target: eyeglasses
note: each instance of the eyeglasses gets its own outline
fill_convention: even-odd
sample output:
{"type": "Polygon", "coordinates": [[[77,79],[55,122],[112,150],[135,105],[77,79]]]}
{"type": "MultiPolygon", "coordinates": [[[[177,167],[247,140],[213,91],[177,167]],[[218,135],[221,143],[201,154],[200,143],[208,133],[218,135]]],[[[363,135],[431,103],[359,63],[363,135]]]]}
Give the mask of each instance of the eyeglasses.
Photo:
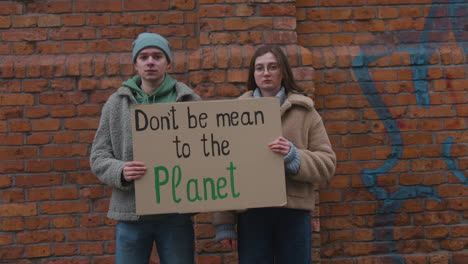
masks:
{"type": "Polygon", "coordinates": [[[271,64],[266,67],[266,69],[263,65],[259,65],[255,66],[255,73],[260,74],[266,73],[265,72],[265,68],[268,72],[269,73],[275,73],[279,71],[279,69],[280,69],[278,64],[271,64]]]}

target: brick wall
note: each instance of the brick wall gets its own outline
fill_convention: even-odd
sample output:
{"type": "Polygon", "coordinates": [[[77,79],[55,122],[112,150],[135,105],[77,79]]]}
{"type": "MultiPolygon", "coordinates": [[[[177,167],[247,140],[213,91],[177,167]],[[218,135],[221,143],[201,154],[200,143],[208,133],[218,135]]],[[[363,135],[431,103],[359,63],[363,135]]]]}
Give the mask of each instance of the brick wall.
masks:
{"type": "MultiPolygon", "coordinates": [[[[336,176],[321,189],[319,207],[314,213],[314,262],[340,263],[468,263],[468,157],[468,79],[467,75],[468,37],[468,3],[464,0],[273,0],[162,0],[111,0],[107,1],[0,1],[0,259],[6,263],[113,263],[115,222],[105,217],[111,190],[99,183],[89,169],[88,156],[102,105],[121,83],[134,73],[130,58],[131,42],[141,31],[157,32],[169,38],[173,51],[172,75],[187,83],[206,99],[233,98],[243,93],[249,58],[257,44],[272,43],[284,45],[297,79],[315,99],[339,159],[336,176]]],[[[209,213],[196,216],[197,258],[199,264],[237,263],[236,252],[227,252],[211,240],[214,234],[209,213]]]]}

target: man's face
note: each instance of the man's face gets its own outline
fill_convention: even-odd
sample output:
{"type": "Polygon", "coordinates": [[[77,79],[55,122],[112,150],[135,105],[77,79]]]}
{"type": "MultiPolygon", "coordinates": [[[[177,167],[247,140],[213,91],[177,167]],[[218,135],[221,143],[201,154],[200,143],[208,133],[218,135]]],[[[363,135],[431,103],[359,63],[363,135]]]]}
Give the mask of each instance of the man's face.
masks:
{"type": "Polygon", "coordinates": [[[164,53],[161,49],[154,47],[149,47],[140,51],[137,56],[134,66],[137,74],[141,76],[142,80],[150,82],[161,82],[163,80],[169,64],[166,57],[164,53]]]}

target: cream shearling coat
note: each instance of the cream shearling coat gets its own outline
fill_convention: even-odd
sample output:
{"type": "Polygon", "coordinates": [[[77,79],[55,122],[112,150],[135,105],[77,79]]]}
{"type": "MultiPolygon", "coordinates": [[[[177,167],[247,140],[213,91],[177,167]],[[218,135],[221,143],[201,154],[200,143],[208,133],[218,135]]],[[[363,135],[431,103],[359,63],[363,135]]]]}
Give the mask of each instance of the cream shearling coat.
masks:
{"type": "MultiPolygon", "coordinates": [[[[286,175],[286,181],[287,203],[284,207],[296,209],[313,210],[315,206],[315,194],[319,187],[320,183],[329,179],[334,175],[336,164],[336,157],[333,151],[321,117],[315,109],[312,99],[300,94],[289,93],[286,100],[280,108],[283,137],[287,139],[293,143],[299,151],[300,159],[300,167],[297,175],[286,175]]],[[[235,212],[229,211],[213,213],[213,225],[228,224],[236,224],[235,212]]],[[[242,99],[253,98],[253,91],[248,91],[239,98],[242,99]]]]}

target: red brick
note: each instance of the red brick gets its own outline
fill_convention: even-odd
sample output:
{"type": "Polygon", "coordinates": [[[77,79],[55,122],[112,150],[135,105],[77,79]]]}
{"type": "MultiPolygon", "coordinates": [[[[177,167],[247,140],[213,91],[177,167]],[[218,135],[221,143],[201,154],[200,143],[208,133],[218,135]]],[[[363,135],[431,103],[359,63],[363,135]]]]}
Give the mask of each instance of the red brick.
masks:
{"type": "Polygon", "coordinates": [[[64,53],[83,53],[87,52],[87,42],[81,41],[69,41],[65,42],[62,42],[63,50],[64,53]]]}
{"type": "Polygon", "coordinates": [[[371,241],[374,240],[374,231],[370,229],[357,229],[353,231],[356,242],[357,241],[363,242],[367,241],[371,241]]]}
{"type": "Polygon", "coordinates": [[[52,218],[52,224],[54,228],[59,228],[57,229],[66,228],[70,228],[77,227],[77,224],[76,217],[70,216],[60,216],[52,218]]]}
{"type": "Polygon", "coordinates": [[[37,29],[33,30],[25,29],[23,30],[12,30],[3,32],[3,40],[6,41],[12,42],[17,41],[42,41],[47,40],[47,30],[43,29],[37,29]]]}
{"type": "Polygon", "coordinates": [[[36,27],[37,25],[37,16],[15,16],[13,20],[13,27],[15,28],[19,28],[36,27]]]}
{"type": "MultiPolygon", "coordinates": [[[[222,257],[220,256],[198,256],[196,257],[197,263],[204,264],[221,264],[225,262],[222,262],[222,257]]],[[[236,262],[231,262],[234,263],[236,262]]]]}
{"type": "Polygon", "coordinates": [[[227,5],[204,5],[199,7],[199,17],[201,18],[214,17],[232,17],[234,13],[232,12],[234,12],[232,7],[227,5]]]}
{"type": "Polygon", "coordinates": [[[6,134],[8,135],[3,135],[0,139],[0,145],[5,146],[19,146],[23,145],[23,135],[21,134],[6,134]]]}
{"type": "Polygon", "coordinates": [[[91,229],[73,230],[69,230],[68,233],[68,241],[98,241],[113,240],[115,237],[115,232],[113,228],[101,228],[99,229],[91,229]]]}
{"type": "Polygon", "coordinates": [[[50,200],[51,198],[51,191],[50,189],[40,188],[34,188],[36,189],[32,189],[28,190],[28,200],[31,201],[43,201],[50,200]]]}
{"type": "Polygon", "coordinates": [[[331,216],[346,216],[351,215],[351,208],[349,205],[345,204],[330,204],[329,207],[329,211],[328,215],[331,216]]]}
{"type": "MultiPolygon", "coordinates": [[[[11,45],[9,44],[3,43],[1,44],[0,45],[0,54],[3,55],[9,55],[11,51],[10,52],[11,48],[10,50],[11,45]]],[[[8,74],[6,74],[2,75],[6,77],[10,74],[6,73],[8,74]]],[[[1,25],[0,23],[0,27],[1,29],[1,25]]],[[[1,19],[0,22],[1,24],[1,19]]]]}
{"type": "Polygon", "coordinates": [[[1,224],[2,231],[8,232],[9,231],[22,231],[24,228],[24,220],[20,218],[16,218],[10,219],[7,218],[2,221],[2,226],[1,224]]]}
{"type": "Polygon", "coordinates": [[[378,17],[382,19],[397,18],[398,16],[398,8],[390,7],[380,7],[382,8],[378,8],[378,17]]]}
{"type": "Polygon", "coordinates": [[[13,53],[19,55],[29,55],[34,53],[35,49],[35,43],[20,43],[16,44],[13,44],[13,53]]]}
{"type": "Polygon", "coordinates": [[[160,15],[159,19],[159,23],[162,24],[183,24],[184,20],[184,14],[182,13],[164,13],[160,15]]]}
{"type": "Polygon", "coordinates": [[[103,188],[101,187],[86,187],[80,189],[80,197],[83,198],[94,199],[99,198],[103,198],[104,196],[103,188]]]}
{"type": "Polygon", "coordinates": [[[376,17],[376,10],[373,8],[357,8],[353,10],[354,15],[353,15],[355,19],[372,19],[376,17]]]}
{"type": "Polygon", "coordinates": [[[53,231],[50,230],[46,231],[40,231],[24,232],[20,233],[17,235],[17,239],[18,243],[25,244],[34,244],[50,242],[60,242],[64,241],[65,237],[64,232],[62,231],[53,231]]]}
{"type": "Polygon", "coordinates": [[[443,212],[439,213],[431,212],[429,213],[424,213],[416,214],[414,217],[414,224],[417,225],[431,225],[450,224],[457,224],[459,221],[457,215],[452,213],[445,213],[443,212]]]}
{"type": "Polygon", "coordinates": [[[374,153],[373,149],[364,148],[366,149],[359,148],[361,149],[351,149],[350,152],[350,160],[369,160],[374,159],[374,153]]]}
{"type": "Polygon", "coordinates": [[[12,80],[2,80],[4,81],[0,81],[0,90],[4,92],[13,93],[17,93],[21,92],[21,83],[20,81],[12,80]]]}
{"type": "Polygon", "coordinates": [[[84,213],[89,212],[89,206],[87,202],[57,202],[53,203],[43,203],[41,206],[41,213],[44,214],[55,214],[84,213]]]}
{"type": "Polygon", "coordinates": [[[97,15],[88,15],[88,25],[95,26],[108,26],[110,23],[110,15],[106,15],[101,14],[97,15]]]}
{"type": "Polygon", "coordinates": [[[97,41],[89,42],[89,52],[97,52],[95,53],[103,52],[101,53],[107,52],[111,52],[112,50],[112,46],[110,41],[104,40],[102,41],[97,41]]]}
{"type": "Polygon", "coordinates": [[[95,202],[94,203],[93,211],[96,212],[100,212],[104,213],[108,211],[109,207],[109,200],[104,200],[100,199],[102,200],[98,200],[95,202]]]}
{"type": "Polygon", "coordinates": [[[172,0],[171,3],[171,8],[175,9],[176,10],[191,10],[195,8],[195,3],[194,1],[180,0],[172,0]]]}
{"type": "Polygon", "coordinates": [[[16,176],[16,186],[21,187],[41,187],[58,185],[62,184],[62,175],[58,174],[51,174],[47,175],[30,175],[22,176],[20,175],[16,176]]]}
{"type": "MultiPolygon", "coordinates": [[[[4,247],[0,248],[0,255],[3,257],[1,258],[7,260],[12,259],[20,259],[23,255],[24,251],[24,247],[22,246],[16,246],[14,247],[4,247]]],[[[1,3],[0,5],[1,7],[1,3]]]]}
{"type": "Polygon", "coordinates": [[[2,192],[1,197],[3,202],[7,203],[24,202],[24,191],[22,190],[7,190],[2,192]]]}
{"type": "MultiPolygon", "coordinates": [[[[0,234],[0,246],[4,246],[13,244],[13,236],[8,234],[0,234]]],[[[1,250],[0,253],[1,255],[1,250]]]]}
{"type": "Polygon", "coordinates": [[[376,213],[377,209],[377,205],[374,203],[359,203],[357,204],[353,204],[353,213],[356,215],[371,215],[376,213]]]}
{"type": "Polygon", "coordinates": [[[262,5],[264,6],[260,6],[259,11],[260,16],[264,17],[267,16],[290,16],[295,17],[296,13],[296,9],[294,5],[262,5]]]}
{"type": "Polygon", "coordinates": [[[145,25],[154,24],[158,24],[159,22],[159,14],[142,14],[136,17],[137,21],[136,23],[139,24],[145,25]]]}
{"type": "Polygon", "coordinates": [[[0,69],[2,70],[1,72],[1,76],[4,78],[13,78],[15,75],[14,67],[15,61],[14,63],[13,57],[7,57],[7,58],[3,60],[2,64],[0,64],[1,68],[0,69]]]}
{"type": "Polygon", "coordinates": [[[297,29],[297,33],[301,34],[322,33],[338,33],[340,30],[340,26],[338,23],[332,22],[309,22],[305,23],[302,23],[298,24],[297,29]]]}
{"type": "Polygon", "coordinates": [[[100,30],[101,38],[112,39],[127,38],[131,38],[133,39],[137,37],[137,35],[145,31],[144,28],[134,27],[126,27],[124,28],[104,28],[100,30]]]}
{"type": "Polygon", "coordinates": [[[453,104],[466,104],[468,101],[468,99],[462,95],[464,95],[464,93],[448,93],[446,94],[445,95],[445,103],[448,104],[452,105],[453,104]]]}
{"type": "MultiPolygon", "coordinates": [[[[9,124],[11,133],[12,132],[22,132],[31,131],[31,124],[29,121],[23,120],[19,120],[21,121],[10,121],[9,124]]],[[[6,114],[9,115],[9,113],[6,114]]]]}
{"type": "Polygon", "coordinates": [[[106,12],[118,12],[122,11],[122,7],[121,4],[113,1],[99,1],[99,2],[84,0],[86,1],[78,1],[74,3],[74,7],[75,7],[74,11],[77,12],[93,13],[93,12],[97,13],[106,12]]]}
{"type": "Polygon", "coordinates": [[[32,129],[35,131],[55,131],[59,129],[60,127],[60,120],[54,119],[50,119],[46,120],[33,120],[32,123],[32,129]]]}
{"type": "Polygon", "coordinates": [[[0,189],[5,188],[6,188],[10,187],[12,183],[12,179],[11,176],[7,176],[4,175],[0,176],[0,189]]]}
{"type": "Polygon", "coordinates": [[[0,105],[3,106],[26,105],[33,105],[34,103],[34,99],[33,95],[29,94],[4,94],[0,95],[0,105]]]}
{"type": "Polygon", "coordinates": [[[80,254],[85,255],[101,255],[104,253],[103,244],[101,243],[81,243],[80,246],[80,254]]]}
{"type": "Polygon", "coordinates": [[[96,227],[102,225],[102,217],[99,215],[85,215],[87,216],[82,216],[80,219],[80,226],[87,227],[96,227]]]}
{"type": "Polygon", "coordinates": [[[38,19],[37,23],[38,27],[56,27],[61,26],[61,19],[59,15],[45,15],[43,16],[39,16],[38,19]]]}
{"type": "Polygon", "coordinates": [[[73,119],[65,120],[65,128],[69,130],[96,130],[99,124],[99,119],[97,118],[81,118],[79,119],[73,119]]]}
{"type": "Polygon", "coordinates": [[[68,258],[61,259],[48,261],[44,262],[44,264],[89,264],[91,263],[89,259],[90,258],[76,257],[68,258]]]}
{"type": "Polygon", "coordinates": [[[76,40],[95,39],[96,37],[96,30],[93,28],[83,28],[79,29],[75,28],[62,28],[60,29],[53,29],[49,31],[49,35],[51,40],[76,40]]]}
{"type": "Polygon", "coordinates": [[[23,86],[24,92],[32,93],[35,92],[41,92],[47,90],[49,84],[47,80],[34,80],[32,81],[26,80],[23,81],[23,86]]]}
{"type": "Polygon", "coordinates": [[[87,155],[88,150],[88,146],[80,145],[64,145],[62,146],[44,146],[41,151],[40,153],[40,157],[43,158],[63,158],[79,156],[83,156],[87,155]]]}
{"type": "Polygon", "coordinates": [[[37,49],[40,54],[54,54],[61,53],[62,51],[62,45],[60,42],[56,42],[54,43],[37,43],[37,49]]]}
{"type": "Polygon", "coordinates": [[[32,13],[68,13],[72,11],[72,5],[74,4],[66,1],[65,2],[59,1],[61,2],[36,2],[28,3],[27,6],[28,11],[32,13]]]}
{"type": "Polygon", "coordinates": [[[467,239],[463,240],[462,239],[458,240],[452,239],[447,239],[449,240],[444,240],[440,242],[440,248],[444,250],[455,251],[460,251],[466,248],[467,239]]]}
{"type": "Polygon", "coordinates": [[[26,249],[26,254],[28,258],[37,258],[51,256],[51,247],[48,245],[35,245],[33,246],[28,246],[26,249]]]}
{"type": "Polygon", "coordinates": [[[50,116],[53,117],[59,118],[64,117],[72,117],[76,115],[76,111],[75,106],[69,105],[61,105],[57,106],[52,106],[50,109],[50,116]]]}
{"type": "Polygon", "coordinates": [[[93,143],[95,134],[95,132],[79,132],[78,135],[78,142],[83,143],[89,143],[89,144],[93,143]]]}
{"type": "MultiPolygon", "coordinates": [[[[304,19],[300,19],[302,20],[311,21],[317,21],[328,20],[329,16],[328,14],[328,10],[322,9],[308,9],[304,10],[306,11],[304,19]]],[[[331,10],[330,13],[333,13],[334,10],[331,10]]]]}
{"type": "Polygon", "coordinates": [[[37,149],[34,147],[15,147],[1,148],[0,146],[0,159],[7,160],[12,160],[19,159],[17,160],[24,159],[28,159],[36,158],[36,153],[37,149]]]}
{"type": "Polygon", "coordinates": [[[76,142],[76,136],[74,132],[58,132],[53,134],[53,141],[54,143],[63,144],[68,144],[76,142]]]}
{"type": "Polygon", "coordinates": [[[60,188],[55,188],[54,191],[54,196],[55,200],[74,200],[78,198],[78,192],[77,188],[71,187],[64,187],[60,188]]]}
{"type": "Polygon", "coordinates": [[[78,245],[74,244],[67,244],[61,243],[59,244],[55,244],[54,247],[54,254],[57,256],[72,256],[77,255],[78,251],[78,245]]]}
{"type": "Polygon", "coordinates": [[[47,133],[34,133],[26,139],[26,143],[29,145],[42,145],[50,143],[50,135],[47,133]]]}
{"type": "Polygon", "coordinates": [[[23,161],[0,161],[0,173],[5,174],[10,173],[14,173],[23,172],[24,170],[24,166],[23,161]]]}
{"type": "Polygon", "coordinates": [[[34,202],[29,204],[9,204],[1,205],[0,203],[0,217],[6,217],[25,216],[32,216],[37,215],[37,206],[34,202]]]}
{"type": "Polygon", "coordinates": [[[28,218],[26,221],[26,223],[27,229],[32,230],[44,229],[48,229],[49,227],[49,218],[47,217],[35,217],[33,218],[28,218]]]}
{"type": "Polygon", "coordinates": [[[50,93],[48,94],[43,94],[39,95],[39,103],[44,104],[50,104],[54,105],[61,104],[80,104],[84,102],[85,100],[85,95],[81,93],[50,93]]]}
{"type": "Polygon", "coordinates": [[[468,260],[468,253],[464,252],[454,252],[453,255],[453,263],[456,264],[462,264],[467,262],[468,260]]]}
{"type": "Polygon", "coordinates": [[[80,26],[84,26],[86,22],[86,17],[83,15],[78,15],[72,14],[74,15],[64,15],[62,16],[62,20],[63,26],[67,27],[80,26]]]}

